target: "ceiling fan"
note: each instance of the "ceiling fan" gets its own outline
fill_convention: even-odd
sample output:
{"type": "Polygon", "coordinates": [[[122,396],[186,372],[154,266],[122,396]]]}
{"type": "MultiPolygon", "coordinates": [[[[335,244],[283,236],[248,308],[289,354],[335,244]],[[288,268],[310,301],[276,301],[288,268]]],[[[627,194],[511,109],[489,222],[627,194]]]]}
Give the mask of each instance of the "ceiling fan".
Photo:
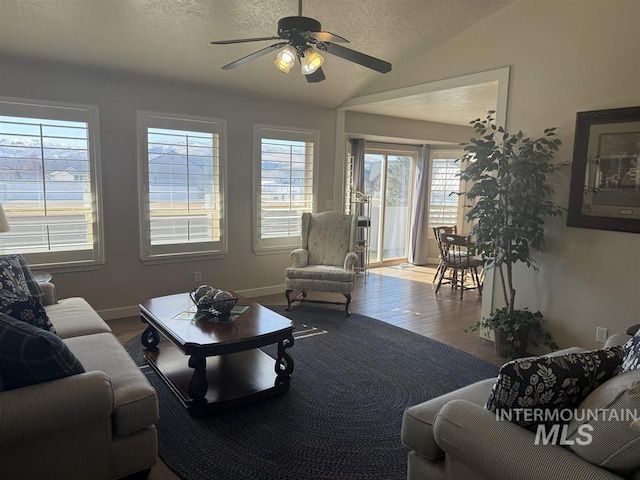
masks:
{"type": "Polygon", "coordinates": [[[277,49],[281,49],[274,63],[280,70],[286,73],[294,66],[296,59],[300,61],[303,73],[309,83],[318,83],[326,78],[321,67],[325,59],[316,50],[334,55],[382,73],[388,73],[391,69],[391,64],[385,61],[345,47],[338,43],[350,43],[345,38],[322,30],[320,22],[312,18],[302,16],[302,0],[298,2],[298,16],[294,16],[281,18],[278,22],[277,36],[214,41],[210,44],[219,45],[276,40],[280,41],[223,66],[224,70],[236,68],[277,49]]]}

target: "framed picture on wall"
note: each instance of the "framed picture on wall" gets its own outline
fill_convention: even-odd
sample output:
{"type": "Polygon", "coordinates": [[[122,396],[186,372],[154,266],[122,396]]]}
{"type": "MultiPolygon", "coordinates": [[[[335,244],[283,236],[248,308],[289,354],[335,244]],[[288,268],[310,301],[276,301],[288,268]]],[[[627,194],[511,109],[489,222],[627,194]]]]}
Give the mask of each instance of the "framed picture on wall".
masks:
{"type": "Polygon", "coordinates": [[[582,112],[577,112],[575,138],[567,219],[567,226],[640,233],[640,106],[616,109],[582,112]]]}

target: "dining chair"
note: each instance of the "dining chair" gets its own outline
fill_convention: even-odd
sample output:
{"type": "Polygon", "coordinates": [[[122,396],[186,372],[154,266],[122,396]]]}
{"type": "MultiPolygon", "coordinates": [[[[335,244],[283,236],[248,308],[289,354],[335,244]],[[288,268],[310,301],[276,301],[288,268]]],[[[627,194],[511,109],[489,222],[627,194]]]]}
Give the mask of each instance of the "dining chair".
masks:
{"type": "Polygon", "coordinates": [[[457,234],[457,228],[454,224],[454,226],[445,226],[433,227],[434,234],[438,248],[439,259],[439,263],[436,272],[432,281],[433,284],[437,280],[441,270],[443,267],[443,260],[444,252],[440,236],[443,234],[451,235],[449,234],[457,234]]]}
{"type": "Polygon", "coordinates": [[[472,289],[477,289],[480,295],[482,294],[482,282],[477,269],[483,265],[483,260],[475,256],[471,255],[470,249],[471,243],[469,237],[455,234],[441,234],[440,237],[443,247],[443,265],[440,271],[438,283],[434,292],[438,293],[441,286],[447,270],[451,269],[451,277],[446,278],[452,287],[460,289],[460,298],[462,299],[465,290],[472,289]],[[468,286],[466,282],[467,273],[469,272],[474,286],[468,286]]]}

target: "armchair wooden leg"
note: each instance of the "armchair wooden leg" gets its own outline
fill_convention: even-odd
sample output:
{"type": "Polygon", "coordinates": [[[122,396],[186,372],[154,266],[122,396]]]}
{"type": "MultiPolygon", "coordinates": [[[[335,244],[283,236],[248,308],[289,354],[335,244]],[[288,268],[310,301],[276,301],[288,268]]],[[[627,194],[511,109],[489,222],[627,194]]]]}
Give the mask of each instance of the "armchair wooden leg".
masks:
{"type": "Polygon", "coordinates": [[[285,295],[287,300],[287,306],[285,309],[285,311],[289,311],[291,305],[290,294],[293,290],[288,289],[288,290],[285,291],[285,295]]]}
{"type": "Polygon", "coordinates": [[[349,306],[351,301],[351,294],[342,294],[344,295],[346,299],[345,310],[345,316],[350,316],[349,306]]]}

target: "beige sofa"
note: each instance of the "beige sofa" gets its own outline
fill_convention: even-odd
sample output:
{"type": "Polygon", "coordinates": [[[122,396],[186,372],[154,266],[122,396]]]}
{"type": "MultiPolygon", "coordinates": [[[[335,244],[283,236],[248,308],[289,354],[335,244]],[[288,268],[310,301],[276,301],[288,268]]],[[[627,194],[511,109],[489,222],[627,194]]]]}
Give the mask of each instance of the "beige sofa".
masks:
{"type": "MultiPolygon", "coordinates": [[[[463,480],[607,480],[640,479],[640,434],[631,429],[629,421],[594,423],[593,442],[584,446],[535,445],[536,434],[509,421],[496,421],[496,415],[484,408],[496,379],[490,378],[407,409],[404,414],[401,433],[402,442],[409,450],[407,480],[438,480],[442,479],[463,480]]],[[[612,378],[593,391],[581,404],[581,408],[640,409],[640,370],[634,370],[612,378]]],[[[606,346],[623,345],[630,336],[617,334],[608,339],[606,346]]],[[[574,348],[556,353],[578,352],[584,349],[574,348]]]]}
{"type": "Polygon", "coordinates": [[[127,478],[146,478],[157,457],[157,435],[155,425],[158,418],[158,405],[155,391],[107,325],[83,298],[68,298],[56,302],[54,284],[44,282],[41,286],[45,294],[45,309],[59,336],[84,366],[86,373],[16,389],[0,392],[0,478],[25,480],[30,479],[90,480],[127,478]]]}

